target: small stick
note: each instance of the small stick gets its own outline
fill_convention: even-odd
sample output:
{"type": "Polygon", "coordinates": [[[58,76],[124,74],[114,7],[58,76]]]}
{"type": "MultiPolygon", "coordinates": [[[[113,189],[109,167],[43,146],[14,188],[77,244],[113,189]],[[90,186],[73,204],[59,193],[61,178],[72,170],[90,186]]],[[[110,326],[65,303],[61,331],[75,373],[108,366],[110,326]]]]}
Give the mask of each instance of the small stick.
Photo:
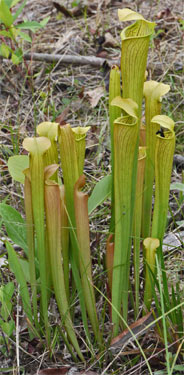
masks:
{"type": "Polygon", "coordinates": [[[101,67],[105,62],[109,64],[110,66],[115,64],[119,65],[120,61],[107,59],[93,56],[86,56],[66,55],[55,54],[39,53],[35,53],[29,54],[31,53],[25,53],[24,56],[25,60],[41,61],[50,62],[58,62],[62,64],[84,65],[90,65],[96,67],[101,67]]]}
{"type": "MultiPolygon", "coordinates": [[[[106,63],[110,68],[114,65],[116,65],[120,66],[120,57],[115,59],[109,59],[98,57],[91,55],[92,56],[74,55],[68,55],[40,53],[25,53],[23,56],[24,60],[38,61],[42,62],[41,61],[50,63],[57,62],[60,64],[64,64],[83,65],[90,65],[98,68],[104,66],[102,65],[106,63]]],[[[159,61],[159,63],[153,63],[155,64],[148,63],[147,69],[151,69],[152,70],[153,68],[162,72],[162,65],[159,61]]],[[[0,56],[0,60],[3,59],[7,60],[4,57],[0,56]]]]}

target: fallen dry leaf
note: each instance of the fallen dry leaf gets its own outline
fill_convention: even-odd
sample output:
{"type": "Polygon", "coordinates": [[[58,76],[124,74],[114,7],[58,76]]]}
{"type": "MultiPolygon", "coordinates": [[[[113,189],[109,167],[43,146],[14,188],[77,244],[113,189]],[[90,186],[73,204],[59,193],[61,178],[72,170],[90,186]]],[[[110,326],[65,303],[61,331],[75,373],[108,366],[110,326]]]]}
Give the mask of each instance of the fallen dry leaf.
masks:
{"type": "Polygon", "coordinates": [[[105,33],[105,40],[103,45],[106,47],[115,47],[119,45],[119,40],[117,43],[117,41],[112,35],[110,32],[106,32],[108,33],[105,33]]]}
{"type": "Polygon", "coordinates": [[[170,8],[168,8],[161,10],[157,15],[156,17],[159,19],[166,18],[170,17],[171,13],[171,12],[170,8]]]}
{"type": "Polygon", "coordinates": [[[96,57],[105,58],[106,58],[108,54],[107,51],[103,50],[100,50],[102,51],[98,51],[96,54],[96,57]]]}
{"type": "Polygon", "coordinates": [[[83,85],[78,95],[81,100],[84,96],[84,87],[83,85]]]}
{"type": "MultiPolygon", "coordinates": [[[[121,347],[123,345],[127,342],[127,344],[129,340],[132,336],[130,330],[131,330],[136,337],[137,337],[142,334],[146,334],[145,333],[149,328],[146,327],[150,324],[150,323],[154,321],[154,319],[152,313],[153,312],[150,312],[138,320],[137,321],[130,325],[129,329],[124,330],[123,332],[111,340],[111,348],[121,347]]],[[[152,326],[153,327],[154,323],[152,326]]]]}
{"type": "Polygon", "coordinates": [[[70,109],[70,108],[68,105],[63,111],[55,120],[55,122],[59,123],[60,125],[64,125],[66,124],[66,120],[65,122],[67,116],[70,109]]]}
{"type": "Polygon", "coordinates": [[[90,103],[92,108],[96,107],[96,106],[98,103],[100,99],[100,98],[104,96],[104,88],[100,86],[100,87],[97,88],[93,90],[86,91],[85,94],[87,97],[88,95],[89,101],[90,103]]]}

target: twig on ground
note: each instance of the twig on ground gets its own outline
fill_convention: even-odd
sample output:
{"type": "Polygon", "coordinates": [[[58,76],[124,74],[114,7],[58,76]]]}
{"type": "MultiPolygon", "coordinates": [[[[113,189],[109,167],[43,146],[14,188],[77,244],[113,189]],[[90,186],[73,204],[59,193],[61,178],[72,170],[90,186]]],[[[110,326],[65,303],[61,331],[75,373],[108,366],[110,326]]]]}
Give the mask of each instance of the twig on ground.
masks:
{"type": "Polygon", "coordinates": [[[39,53],[31,53],[33,54],[26,53],[24,56],[25,60],[41,61],[48,62],[58,62],[61,64],[85,65],[90,65],[96,67],[101,67],[105,62],[109,65],[111,66],[111,65],[115,64],[119,65],[120,61],[116,60],[112,60],[93,56],[86,56],[66,55],[55,54],[39,53]]]}

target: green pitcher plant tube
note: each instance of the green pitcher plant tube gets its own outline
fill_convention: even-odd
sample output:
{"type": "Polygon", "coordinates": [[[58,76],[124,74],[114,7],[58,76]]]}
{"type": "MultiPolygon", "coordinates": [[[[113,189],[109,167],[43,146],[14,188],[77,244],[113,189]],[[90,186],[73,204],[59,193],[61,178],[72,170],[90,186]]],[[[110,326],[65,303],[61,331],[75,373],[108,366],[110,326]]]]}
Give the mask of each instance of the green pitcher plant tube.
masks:
{"type": "Polygon", "coordinates": [[[68,215],[67,217],[66,207],[65,188],[63,184],[61,187],[60,185],[60,189],[61,209],[61,245],[63,261],[64,276],[66,292],[68,300],[69,302],[69,228],[68,215]]]}
{"type": "MultiPolygon", "coordinates": [[[[50,122],[43,122],[39,124],[36,129],[38,135],[40,136],[47,137],[49,140],[50,138],[51,146],[47,151],[44,156],[45,162],[45,166],[53,164],[58,164],[58,158],[57,143],[56,143],[58,135],[58,123],[50,122]]],[[[53,177],[52,175],[52,179],[55,179],[57,182],[57,172],[53,177]]]]}
{"type": "Polygon", "coordinates": [[[64,184],[65,188],[66,200],[67,211],[71,221],[74,229],[75,227],[75,223],[74,200],[74,186],[79,177],[78,161],[78,157],[76,148],[76,144],[74,134],[70,125],[66,123],[66,125],[59,127],[59,142],[61,162],[62,167],[64,184]]]}
{"type": "MultiPolygon", "coordinates": [[[[47,277],[48,301],[50,300],[53,283],[52,278],[50,263],[49,246],[48,233],[46,229],[45,232],[45,239],[46,245],[45,249],[46,255],[46,263],[47,277]]],[[[52,180],[54,179],[54,182],[57,178],[57,171],[59,167],[59,165],[57,164],[50,164],[52,165],[47,165],[44,169],[44,182],[47,180],[52,180]],[[53,177],[54,175],[54,178],[53,177]]]]}
{"type": "Polygon", "coordinates": [[[37,295],[36,275],[35,264],[35,248],[34,227],[33,213],[32,204],[31,181],[30,168],[24,170],[25,179],[24,184],[24,200],[26,219],[26,233],[27,237],[28,253],[29,266],[30,280],[32,296],[33,311],[35,326],[39,329],[38,320],[37,295]]]}
{"type": "Polygon", "coordinates": [[[134,100],[138,105],[138,117],[140,121],[141,112],[143,91],[143,87],[145,76],[147,57],[150,39],[150,38],[154,31],[155,23],[145,20],[143,16],[127,8],[117,10],[119,19],[122,22],[136,20],[135,23],[125,28],[121,33],[122,46],[121,49],[121,68],[123,91],[123,98],[130,98],[134,100]]]}
{"type": "Polygon", "coordinates": [[[94,333],[97,341],[99,343],[101,342],[101,338],[98,321],[96,309],[95,295],[94,292],[92,276],[92,267],[90,249],[89,225],[88,210],[88,195],[80,190],[85,186],[85,176],[81,175],[75,185],[74,194],[75,215],[76,219],[76,223],[77,239],[79,246],[79,265],[84,296],[86,305],[86,309],[93,328],[94,333]]]}
{"type": "Polygon", "coordinates": [[[112,293],[112,281],[113,269],[114,253],[114,249],[113,234],[110,234],[107,240],[106,247],[106,267],[108,279],[108,283],[109,291],[110,297],[112,293]]]}
{"type": "MultiPolygon", "coordinates": [[[[146,64],[150,38],[154,31],[155,24],[147,21],[139,14],[126,8],[118,11],[120,21],[136,21],[132,25],[125,28],[121,34],[121,71],[117,66],[113,66],[110,73],[109,108],[112,160],[112,176],[108,175],[95,187],[91,202],[90,212],[105,200],[111,194],[111,213],[110,234],[107,241],[106,258],[106,267],[109,290],[108,298],[112,307],[110,314],[112,319],[114,337],[118,335],[122,320],[127,328],[130,281],[130,268],[132,241],[134,245],[135,305],[136,317],[139,310],[139,274],[141,233],[146,237],[144,244],[146,278],[144,300],[145,308],[150,309],[152,296],[151,277],[156,272],[155,263],[156,248],[161,266],[163,285],[166,284],[162,245],[167,216],[170,181],[175,142],[174,123],[169,117],[160,115],[162,96],[168,92],[170,86],[152,81],[145,82],[146,64]],[[141,128],[141,116],[143,92],[145,97],[146,131],[144,124],[141,128]],[[155,200],[151,232],[150,227],[151,208],[154,178],[155,180],[155,200]],[[147,150],[145,186],[143,183],[145,156],[147,150]],[[139,140],[144,147],[139,152],[139,140]],[[144,210],[141,202],[144,195],[144,210]],[[143,222],[143,232],[139,229],[143,222]]],[[[90,246],[88,208],[88,196],[82,190],[85,184],[83,173],[85,157],[85,144],[88,127],[73,128],[68,124],[61,127],[56,123],[47,122],[40,123],[37,128],[38,138],[26,138],[22,145],[29,153],[29,170],[25,171],[25,203],[29,265],[31,280],[32,305],[24,275],[16,254],[10,244],[7,245],[11,267],[22,289],[23,306],[31,325],[41,335],[46,332],[47,347],[50,347],[50,329],[48,319],[48,304],[52,287],[53,288],[64,331],[63,338],[75,360],[77,354],[80,359],[84,360],[72,321],[75,316],[74,303],[79,298],[80,310],[88,348],[94,356],[88,325],[89,320],[97,344],[102,348],[102,341],[96,307],[94,287],[92,277],[92,263],[90,253],[90,246]],[[63,185],[57,182],[58,156],[58,147],[60,151],[63,185]],[[38,292],[40,292],[41,300],[39,305],[38,292]],[[37,316],[40,308],[40,318],[37,316]]],[[[21,158],[15,175],[22,184],[24,181],[22,170],[28,167],[27,161],[21,158]]],[[[169,292],[164,290],[164,298],[169,301],[169,292]]]]}
{"type": "MultiPolygon", "coordinates": [[[[146,72],[147,57],[150,39],[154,31],[155,23],[145,20],[143,16],[127,8],[123,9],[119,9],[118,14],[119,20],[125,22],[135,20],[136,22],[124,29],[121,33],[122,46],[121,47],[121,67],[123,98],[131,98],[137,103],[138,107],[137,115],[138,117],[138,128],[140,128],[141,116],[142,108],[143,88],[146,72]]],[[[138,150],[139,142],[139,130],[137,136],[137,141],[134,153],[134,158],[132,180],[131,216],[131,222],[133,222],[133,214],[135,199],[135,191],[137,171],[138,150]]]]}
{"type": "Polygon", "coordinates": [[[152,237],[159,239],[162,244],[166,225],[167,216],[169,196],[171,175],[173,162],[173,158],[175,146],[175,142],[174,121],[167,116],[163,115],[154,116],[151,122],[159,124],[163,129],[163,133],[157,134],[156,148],[155,153],[155,199],[153,216],[152,231],[152,237]]]}
{"type": "Polygon", "coordinates": [[[158,250],[158,258],[160,265],[162,269],[162,274],[165,296],[167,303],[169,303],[169,295],[167,277],[165,270],[165,267],[162,249],[162,243],[166,226],[168,207],[170,184],[171,175],[173,162],[174,151],[175,147],[175,142],[174,121],[167,116],[163,115],[153,116],[152,122],[160,124],[162,130],[157,135],[156,147],[155,154],[155,199],[153,215],[152,228],[152,237],[158,238],[160,241],[160,246],[158,250]]]}
{"type": "Polygon", "coordinates": [[[133,256],[134,260],[134,272],[135,294],[135,314],[136,318],[138,316],[139,308],[139,289],[140,279],[139,275],[140,271],[140,254],[141,232],[141,228],[142,208],[143,186],[144,178],[144,174],[146,155],[146,147],[139,147],[138,164],[137,178],[136,191],[135,203],[133,221],[133,244],[134,252],[133,256]]]}
{"type": "Polygon", "coordinates": [[[155,274],[155,267],[156,249],[159,247],[160,243],[159,239],[155,238],[148,238],[144,239],[143,243],[145,250],[146,271],[145,279],[144,296],[144,304],[147,310],[149,311],[150,309],[152,297],[152,287],[153,279],[151,273],[155,274]]]}
{"type": "MultiPolygon", "coordinates": [[[[83,356],[80,349],[76,336],[69,312],[69,308],[64,279],[64,275],[61,254],[61,208],[60,189],[58,184],[50,180],[45,180],[45,210],[46,214],[47,234],[49,250],[51,271],[54,290],[59,311],[60,311],[62,322],[66,330],[69,339],[75,349],[81,360],[84,360],[83,356]]],[[[73,349],[69,346],[70,351],[71,353],[73,349]]]]}
{"type": "Polygon", "coordinates": [[[77,154],[78,166],[79,176],[83,174],[84,164],[85,157],[86,139],[86,135],[90,127],[74,127],[73,129],[72,127],[72,132],[73,132],[76,143],[76,150],[77,154]]]}
{"type": "Polygon", "coordinates": [[[63,177],[65,189],[66,205],[66,209],[70,231],[69,252],[69,256],[71,264],[72,269],[72,273],[77,290],[80,301],[81,310],[84,326],[85,332],[89,342],[90,342],[85,303],[85,300],[82,286],[79,271],[79,248],[76,233],[76,222],[75,218],[74,197],[74,187],[79,177],[79,167],[78,160],[80,159],[77,150],[75,137],[71,127],[69,124],[59,127],[59,142],[61,162],[62,169],[63,173],[63,177]]]}
{"type": "Polygon", "coordinates": [[[23,148],[29,152],[30,164],[31,187],[32,201],[33,216],[34,226],[37,242],[37,250],[40,272],[41,294],[41,298],[42,314],[44,322],[46,333],[46,338],[48,345],[50,340],[49,334],[48,315],[48,307],[47,284],[46,257],[45,244],[44,217],[44,155],[51,145],[51,143],[49,139],[45,137],[41,137],[37,138],[25,138],[23,142],[23,148]]]}
{"type": "Polygon", "coordinates": [[[142,123],[141,122],[140,129],[140,133],[139,146],[141,147],[145,147],[146,145],[146,126],[142,123]]]}
{"type": "Polygon", "coordinates": [[[59,140],[61,163],[63,173],[63,177],[65,189],[66,207],[66,212],[68,217],[68,221],[70,229],[70,252],[69,256],[72,257],[71,259],[73,267],[76,268],[77,273],[79,264],[78,259],[78,246],[76,240],[76,224],[75,220],[74,197],[74,188],[75,184],[79,177],[78,161],[78,157],[75,138],[71,127],[68,123],[64,126],[60,127],[59,132],[59,140]]]}
{"type": "MultiPolygon", "coordinates": [[[[113,126],[114,122],[117,118],[121,116],[121,109],[120,107],[111,105],[113,99],[117,97],[121,97],[120,73],[119,67],[115,65],[111,67],[111,69],[109,81],[109,116],[110,128],[111,148],[111,156],[112,182],[114,179],[114,143],[113,126]]],[[[112,183],[111,196],[111,215],[110,232],[114,232],[114,186],[112,183]]]]}
{"type": "MultiPolygon", "coordinates": [[[[111,101],[111,105],[112,107],[114,106],[120,108],[122,112],[125,116],[128,115],[133,119],[133,118],[137,119],[137,117],[138,105],[132,99],[128,98],[125,99],[118,96],[111,101]]],[[[114,139],[114,157],[115,159],[115,154],[117,151],[118,146],[119,148],[117,141],[116,143],[114,139]]],[[[137,139],[138,126],[135,127],[136,131],[134,133],[134,140],[137,139]]],[[[113,189],[111,190],[115,191],[115,176],[112,182],[113,189]]],[[[128,247],[130,252],[131,243],[131,240],[129,236],[129,243],[128,247]]],[[[129,265],[127,265],[127,276],[128,278],[129,270],[129,265]]],[[[126,302],[128,304],[128,300],[124,299],[126,308],[127,308],[126,302]]],[[[126,292],[128,295],[128,287],[126,284],[126,292]]],[[[115,219],[115,232],[117,223],[115,219]]],[[[127,237],[130,232],[131,232],[131,227],[129,232],[127,232],[127,237]]],[[[124,319],[126,316],[127,312],[125,312],[124,319]]],[[[131,188],[132,187],[132,183],[130,183],[131,188]]],[[[129,191],[131,191],[131,189],[129,186],[129,191]]],[[[124,165],[125,164],[122,164],[122,169],[124,165]]],[[[114,172],[112,170],[112,172],[114,176],[114,172]]],[[[115,121],[114,123],[114,128],[115,126],[115,121]]],[[[131,212],[131,207],[130,209],[130,214],[131,212]]],[[[135,149],[134,147],[134,151],[135,153],[135,149]]],[[[131,223],[131,218],[130,221],[131,223]]],[[[124,309],[125,311],[125,306],[124,309]]]]}
{"type": "Polygon", "coordinates": [[[143,204],[143,212],[142,231],[142,235],[144,239],[150,235],[151,225],[152,200],[153,190],[153,186],[155,170],[155,160],[156,134],[160,128],[159,124],[151,121],[154,116],[160,115],[161,111],[161,105],[162,97],[170,91],[170,86],[165,84],[150,80],[144,83],[145,110],[146,124],[146,138],[147,154],[145,170],[145,178],[143,204]]]}
{"type": "Polygon", "coordinates": [[[115,227],[114,250],[113,279],[112,277],[112,312],[113,334],[115,337],[118,333],[119,325],[119,313],[121,313],[121,306],[123,306],[123,317],[127,322],[128,302],[128,288],[130,255],[131,241],[130,243],[131,229],[130,219],[131,217],[131,197],[132,177],[135,149],[137,140],[138,122],[137,116],[133,117],[130,115],[125,115],[115,120],[114,125],[114,190],[115,212],[115,227]]]}

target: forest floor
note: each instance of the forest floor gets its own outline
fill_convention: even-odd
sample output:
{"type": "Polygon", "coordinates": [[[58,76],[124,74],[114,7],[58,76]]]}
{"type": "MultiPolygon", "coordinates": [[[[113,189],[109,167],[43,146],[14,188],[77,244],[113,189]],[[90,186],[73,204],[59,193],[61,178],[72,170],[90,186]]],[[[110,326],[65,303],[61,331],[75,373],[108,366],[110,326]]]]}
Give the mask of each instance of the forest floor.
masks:
{"type": "MultiPolygon", "coordinates": [[[[0,129],[1,144],[0,157],[1,184],[0,189],[1,199],[23,213],[23,191],[19,184],[11,179],[7,166],[8,157],[23,152],[22,142],[25,137],[35,135],[36,126],[43,121],[58,121],[62,124],[69,123],[73,126],[90,126],[91,130],[87,140],[87,147],[85,169],[89,194],[95,184],[101,177],[110,172],[110,144],[108,114],[108,84],[110,67],[107,63],[100,67],[95,67],[90,64],[85,65],[65,64],[61,61],[52,63],[35,61],[26,60],[17,66],[9,59],[2,59],[0,69],[0,108],[1,112],[0,129]],[[29,77],[26,76],[29,69],[29,77]]],[[[184,31],[184,2],[180,0],[115,1],[111,0],[87,1],[55,1],[29,0],[18,19],[18,23],[25,19],[39,21],[46,17],[50,17],[47,26],[33,34],[31,46],[25,43],[22,48],[27,53],[35,53],[54,54],[102,58],[115,62],[120,61],[120,33],[124,25],[118,21],[117,9],[127,7],[140,12],[146,19],[156,22],[156,32],[150,46],[147,69],[148,78],[171,85],[171,90],[163,100],[163,113],[172,117],[175,122],[176,141],[175,160],[172,176],[172,182],[184,182],[184,163],[182,158],[184,154],[184,31]],[[72,17],[70,11],[75,12],[72,17]],[[179,162],[177,156],[182,157],[179,162]],[[78,2],[78,13],[76,6],[78,2]]],[[[52,368],[53,372],[42,372],[42,374],[78,374],[88,368],[88,374],[117,374],[128,375],[149,374],[148,369],[135,343],[124,348],[124,355],[106,352],[101,359],[96,358],[93,362],[88,360],[85,369],[83,364],[75,364],[64,347],[57,342],[51,358],[36,339],[30,342],[25,332],[25,318],[20,311],[20,334],[18,351],[16,337],[9,338],[6,345],[0,342],[0,373],[32,375],[41,369],[52,368]]],[[[171,246],[166,248],[166,254],[172,248],[171,255],[166,257],[169,278],[174,282],[178,276],[182,279],[184,264],[183,248],[184,238],[184,225],[176,224],[184,219],[184,199],[182,193],[175,190],[170,195],[168,227],[165,243],[171,246]]],[[[105,244],[110,219],[109,210],[109,201],[100,207],[103,219],[97,213],[90,223],[92,238],[92,247],[96,250],[100,248],[101,254],[97,259],[96,273],[103,270],[105,244]]],[[[147,355],[153,374],[166,375],[164,350],[158,338],[154,339],[152,330],[144,337],[143,348],[150,348],[147,355]],[[156,351],[151,351],[154,345],[156,351]]],[[[0,271],[0,280],[2,285],[14,277],[9,274],[6,261],[2,261],[0,271]]],[[[2,241],[0,245],[1,259],[6,259],[6,252],[2,241]]],[[[16,314],[18,297],[15,293],[15,316],[16,314]]],[[[103,302],[101,298],[98,303],[99,309],[103,308],[103,302]]],[[[105,294],[105,283],[102,279],[102,290],[105,294]]],[[[1,231],[2,239],[6,236],[2,226],[1,231]]],[[[111,328],[107,322],[106,335],[111,328]]],[[[183,373],[179,371],[172,374],[180,375],[183,373]]]]}

